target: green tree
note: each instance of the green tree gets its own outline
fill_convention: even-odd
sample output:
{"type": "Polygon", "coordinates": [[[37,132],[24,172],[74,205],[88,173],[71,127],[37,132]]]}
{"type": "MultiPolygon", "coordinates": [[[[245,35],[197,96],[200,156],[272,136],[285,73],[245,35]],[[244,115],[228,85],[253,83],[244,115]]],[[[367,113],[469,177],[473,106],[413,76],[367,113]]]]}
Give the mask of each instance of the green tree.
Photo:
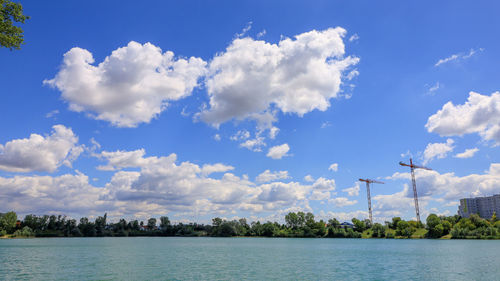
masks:
{"type": "Polygon", "coordinates": [[[288,227],[294,229],[295,229],[298,227],[299,223],[299,218],[297,214],[293,212],[289,212],[285,217],[285,221],[288,227]]]}
{"type": "Polygon", "coordinates": [[[20,49],[20,45],[24,43],[24,37],[22,28],[18,26],[14,25],[14,23],[25,23],[25,20],[29,19],[29,17],[23,14],[23,6],[19,3],[15,3],[9,0],[0,0],[0,46],[8,48],[11,50],[16,49],[20,49]]]}
{"type": "Polygon", "coordinates": [[[215,227],[219,227],[222,223],[223,222],[221,218],[217,217],[213,219],[212,220],[212,225],[215,227]]]}
{"type": "Polygon", "coordinates": [[[17,215],[15,212],[11,211],[4,214],[0,214],[0,231],[4,229],[7,234],[11,234],[13,233],[16,226],[17,219],[17,215]]]}
{"type": "Polygon", "coordinates": [[[315,222],[314,217],[314,216],[311,212],[307,212],[309,213],[305,214],[305,225],[306,225],[311,228],[314,227],[315,222]]]}
{"type": "Polygon", "coordinates": [[[304,212],[297,212],[298,220],[298,227],[302,227],[304,226],[306,221],[305,214],[304,212]]]}
{"type": "Polygon", "coordinates": [[[104,216],[98,216],[95,221],[95,223],[96,235],[101,237],[105,235],[105,230],[107,223],[107,213],[105,213],[104,216]]]}
{"type": "Polygon", "coordinates": [[[148,221],[147,226],[149,230],[154,230],[156,226],[156,222],[157,222],[156,218],[152,218],[148,219],[148,221]]]}
{"type": "Polygon", "coordinates": [[[273,237],[276,231],[276,228],[274,224],[270,222],[268,222],[262,225],[262,235],[266,236],[267,237],[273,237]]]}
{"type": "Polygon", "coordinates": [[[161,216],[160,219],[160,227],[163,233],[167,233],[171,227],[171,223],[168,217],[166,216],[161,216]]]}
{"type": "Polygon", "coordinates": [[[358,232],[363,232],[366,228],[365,222],[360,220],[356,218],[354,218],[353,217],[352,222],[354,225],[355,230],[358,232]]]}
{"type": "Polygon", "coordinates": [[[372,228],[372,237],[381,238],[385,237],[385,228],[382,224],[378,223],[375,223],[372,228]]]}
{"type": "Polygon", "coordinates": [[[416,231],[416,229],[410,225],[407,221],[401,220],[397,222],[396,235],[403,236],[409,238],[410,238],[412,234],[416,231]]]}
{"type": "Polygon", "coordinates": [[[340,223],[336,218],[332,218],[334,219],[330,219],[328,222],[328,225],[334,228],[336,228],[340,227],[340,223]]]}
{"type": "Polygon", "coordinates": [[[431,214],[427,217],[426,221],[428,233],[427,231],[427,237],[434,238],[438,238],[442,236],[443,234],[443,225],[441,225],[441,219],[435,214],[431,214]]]}
{"type": "Polygon", "coordinates": [[[443,235],[448,235],[451,230],[452,226],[451,222],[450,222],[447,220],[443,220],[441,224],[443,227],[443,235]]]}
{"type": "Polygon", "coordinates": [[[389,227],[392,229],[397,229],[397,224],[398,226],[399,221],[401,221],[401,218],[399,217],[393,217],[392,220],[392,222],[389,227]]]}

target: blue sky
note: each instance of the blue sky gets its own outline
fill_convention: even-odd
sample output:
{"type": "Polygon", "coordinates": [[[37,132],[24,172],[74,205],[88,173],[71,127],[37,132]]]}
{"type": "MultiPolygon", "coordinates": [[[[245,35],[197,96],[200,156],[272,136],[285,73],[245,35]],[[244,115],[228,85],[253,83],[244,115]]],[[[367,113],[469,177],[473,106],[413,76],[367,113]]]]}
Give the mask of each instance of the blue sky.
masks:
{"type": "Polygon", "coordinates": [[[49,3],[22,1],[25,13],[32,18],[24,25],[26,43],[20,51],[0,50],[1,71],[0,136],[0,212],[13,209],[21,215],[55,213],[74,217],[95,216],[107,212],[112,217],[142,218],[167,215],[175,221],[207,221],[216,216],[227,218],[246,217],[252,220],[282,220],[286,211],[311,211],[319,218],[367,218],[366,188],[356,183],[358,178],[371,178],[386,181],[372,188],[375,221],[383,221],[395,215],[411,220],[415,215],[408,171],[397,164],[413,156],[415,162],[431,167],[434,171],[418,171],[417,184],[421,198],[421,213],[456,214],[458,198],[500,193],[500,97],[498,81],[499,43],[497,14],[499,5],[491,1],[451,1],[408,3],[397,1],[315,1],[306,3],[290,1],[189,1],[181,3],[153,1],[140,5],[132,1],[54,1],[49,3]]]}

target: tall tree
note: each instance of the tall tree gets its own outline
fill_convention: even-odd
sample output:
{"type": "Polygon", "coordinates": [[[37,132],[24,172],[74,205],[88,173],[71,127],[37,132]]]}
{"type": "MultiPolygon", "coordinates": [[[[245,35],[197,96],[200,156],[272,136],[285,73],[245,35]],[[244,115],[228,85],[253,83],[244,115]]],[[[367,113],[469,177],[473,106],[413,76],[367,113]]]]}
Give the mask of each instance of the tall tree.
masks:
{"type": "Polygon", "coordinates": [[[15,212],[11,211],[0,215],[0,231],[3,230],[4,230],[9,234],[13,233],[14,230],[16,226],[17,219],[17,215],[15,212]]]}
{"type": "Polygon", "coordinates": [[[26,21],[30,17],[23,14],[23,6],[19,3],[15,3],[9,0],[0,0],[0,46],[8,48],[11,50],[16,49],[20,49],[20,45],[24,43],[24,36],[22,28],[18,26],[14,25],[14,23],[25,23],[25,19],[26,21]]]}
{"type": "Polygon", "coordinates": [[[148,221],[147,226],[149,230],[154,230],[156,226],[157,221],[156,218],[152,218],[148,219],[148,221]]]}

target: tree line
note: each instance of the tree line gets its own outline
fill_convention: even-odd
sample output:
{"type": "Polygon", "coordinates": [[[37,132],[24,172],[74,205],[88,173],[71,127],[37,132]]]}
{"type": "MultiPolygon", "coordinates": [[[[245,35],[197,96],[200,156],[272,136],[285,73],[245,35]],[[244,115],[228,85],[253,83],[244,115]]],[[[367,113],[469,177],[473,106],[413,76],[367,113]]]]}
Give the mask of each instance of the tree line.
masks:
{"type": "Polygon", "coordinates": [[[433,214],[428,216],[425,225],[415,221],[406,221],[397,216],[383,224],[379,223],[372,224],[369,220],[361,220],[353,218],[350,223],[345,222],[341,223],[335,218],[317,221],[312,213],[296,212],[291,212],[286,215],[284,224],[269,221],[264,223],[258,221],[249,223],[243,218],[236,220],[225,220],[218,217],[211,220],[213,224],[183,223],[171,223],[168,217],[150,218],[146,222],[135,220],[128,221],[121,219],[117,222],[108,222],[107,214],[97,217],[93,222],[84,216],[79,221],[59,215],[48,215],[38,216],[33,214],[25,216],[23,220],[18,220],[16,212],[0,213],[0,236],[15,237],[99,237],[154,236],[201,236],[224,237],[242,236],[255,237],[291,237],[314,238],[443,238],[466,239],[500,239],[500,223],[495,213],[491,219],[484,219],[475,214],[465,219],[457,215],[453,216],[440,216],[433,214]]]}

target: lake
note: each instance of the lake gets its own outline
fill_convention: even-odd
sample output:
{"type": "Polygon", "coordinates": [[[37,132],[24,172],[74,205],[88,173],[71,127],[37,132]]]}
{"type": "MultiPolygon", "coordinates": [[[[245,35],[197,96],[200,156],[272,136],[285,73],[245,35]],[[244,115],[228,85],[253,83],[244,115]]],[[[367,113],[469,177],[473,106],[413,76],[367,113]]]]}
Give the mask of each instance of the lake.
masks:
{"type": "Polygon", "coordinates": [[[474,240],[431,240],[359,239],[245,238],[216,238],[146,237],[142,238],[56,238],[34,239],[0,239],[0,280],[328,280],[500,280],[500,241],[474,240]]]}

